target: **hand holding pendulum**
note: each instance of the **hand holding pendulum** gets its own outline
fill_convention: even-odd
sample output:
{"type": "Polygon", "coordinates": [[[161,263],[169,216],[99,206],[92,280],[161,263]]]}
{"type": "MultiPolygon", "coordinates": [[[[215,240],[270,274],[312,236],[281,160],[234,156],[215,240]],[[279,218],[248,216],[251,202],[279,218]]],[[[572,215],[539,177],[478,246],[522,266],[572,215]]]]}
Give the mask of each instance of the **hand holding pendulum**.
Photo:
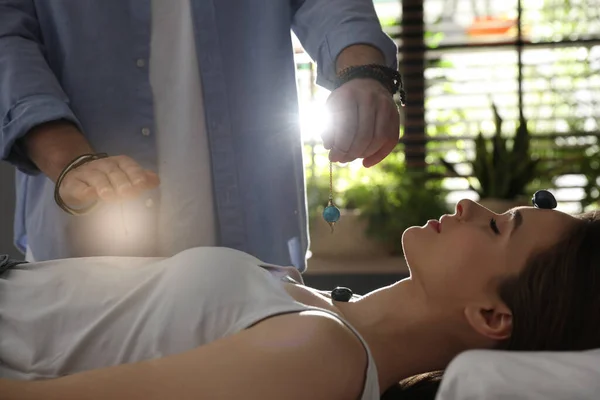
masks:
{"type": "Polygon", "coordinates": [[[332,172],[332,163],[330,160],[330,191],[328,203],[323,212],[323,217],[328,224],[329,224],[331,228],[331,232],[333,233],[335,224],[340,218],[340,211],[335,205],[333,201],[333,195],[332,172]]]}

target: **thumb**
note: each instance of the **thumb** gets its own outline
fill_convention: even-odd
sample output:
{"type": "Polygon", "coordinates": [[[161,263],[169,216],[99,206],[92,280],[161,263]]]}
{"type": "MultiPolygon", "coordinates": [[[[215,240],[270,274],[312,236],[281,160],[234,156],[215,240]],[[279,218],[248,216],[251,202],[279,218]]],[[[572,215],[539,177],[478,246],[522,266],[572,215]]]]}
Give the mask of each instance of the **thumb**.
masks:
{"type": "Polygon", "coordinates": [[[146,181],[146,185],[148,189],[154,188],[160,185],[160,180],[159,175],[152,171],[146,170],[145,173],[146,181]]]}

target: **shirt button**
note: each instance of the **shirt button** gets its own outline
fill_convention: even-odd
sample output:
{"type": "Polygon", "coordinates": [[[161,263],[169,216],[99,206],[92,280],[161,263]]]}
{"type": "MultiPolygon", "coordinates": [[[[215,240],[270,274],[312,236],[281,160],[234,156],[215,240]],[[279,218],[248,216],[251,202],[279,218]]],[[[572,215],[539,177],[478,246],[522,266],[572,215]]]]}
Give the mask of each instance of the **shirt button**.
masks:
{"type": "Polygon", "coordinates": [[[148,208],[152,208],[154,204],[153,200],[151,199],[147,199],[145,202],[146,207],[148,208]]]}
{"type": "Polygon", "coordinates": [[[149,136],[151,132],[149,128],[143,128],[141,131],[142,135],[145,136],[149,136]]]}
{"type": "Polygon", "coordinates": [[[140,58],[141,59],[137,59],[136,63],[137,67],[141,68],[145,67],[146,63],[146,61],[145,60],[140,58]]]}

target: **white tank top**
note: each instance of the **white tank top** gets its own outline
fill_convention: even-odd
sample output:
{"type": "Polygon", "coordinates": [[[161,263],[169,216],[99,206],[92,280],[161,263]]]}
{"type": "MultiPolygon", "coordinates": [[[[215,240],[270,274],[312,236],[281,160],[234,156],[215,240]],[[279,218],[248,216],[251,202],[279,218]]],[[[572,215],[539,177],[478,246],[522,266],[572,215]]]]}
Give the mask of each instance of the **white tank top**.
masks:
{"type": "MultiPolygon", "coordinates": [[[[0,276],[0,377],[24,380],[58,377],[87,370],[140,361],[183,352],[243,330],[264,319],[278,315],[316,309],[297,302],[286,291],[282,282],[291,278],[302,284],[302,278],[296,269],[269,265],[245,253],[230,249],[210,247],[189,249],[170,258],[140,258],[106,257],[60,260],[20,265],[0,276]]],[[[368,356],[365,384],[361,400],[380,399],[376,367],[368,346],[359,333],[346,321],[327,310],[317,309],[332,314],[342,321],[361,341],[368,356]]]]}

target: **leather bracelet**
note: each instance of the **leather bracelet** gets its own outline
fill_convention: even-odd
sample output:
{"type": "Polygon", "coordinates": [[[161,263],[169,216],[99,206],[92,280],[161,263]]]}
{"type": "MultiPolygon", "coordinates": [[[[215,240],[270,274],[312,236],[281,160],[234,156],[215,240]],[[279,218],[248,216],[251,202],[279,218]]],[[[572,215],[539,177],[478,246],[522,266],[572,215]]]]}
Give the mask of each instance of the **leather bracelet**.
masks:
{"type": "Polygon", "coordinates": [[[369,65],[353,66],[346,68],[339,73],[335,82],[335,90],[352,79],[363,78],[369,78],[374,79],[381,83],[393,95],[399,93],[401,106],[404,106],[406,101],[406,96],[401,75],[397,70],[382,65],[374,64],[367,64],[369,65]]]}
{"type": "Polygon", "coordinates": [[[109,154],[103,153],[99,153],[95,154],[85,154],[78,157],[71,161],[61,172],[57,180],[54,191],[54,199],[57,205],[64,211],[71,215],[78,216],[85,215],[97,206],[97,202],[95,202],[91,205],[81,209],[74,209],[66,205],[62,199],[59,192],[62,182],[67,174],[80,166],[99,159],[107,158],[109,154]]]}

